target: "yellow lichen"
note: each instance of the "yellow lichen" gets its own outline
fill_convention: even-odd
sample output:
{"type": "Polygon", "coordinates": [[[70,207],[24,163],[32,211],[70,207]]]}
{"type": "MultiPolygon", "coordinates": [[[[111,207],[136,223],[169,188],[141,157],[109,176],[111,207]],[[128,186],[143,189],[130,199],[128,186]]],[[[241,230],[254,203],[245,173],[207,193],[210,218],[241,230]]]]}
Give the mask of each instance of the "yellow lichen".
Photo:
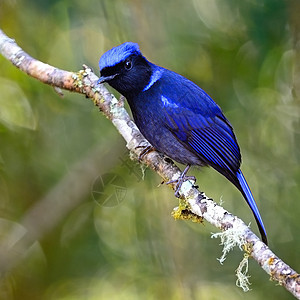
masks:
{"type": "Polygon", "coordinates": [[[273,264],[275,259],[273,258],[275,257],[271,257],[270,259],[269,257],[268,264],[271,265],[273,264]]]}
{"type": "Polygon", "coordinates": [[[74,80],[74,85],[78,88],[82,88],[83,84],[83,77],[87,76],[86,75],[85,71],[83,70],[81,70],[77,72],[72,75],[72,77],[74,80]]]}
{"type": "Polygon", "coordinates": [[[191,220],[192,222],[199,223],[203,223],[203,218],[191,212],[189,203],[186,201],[182,199],[180,199],[179,202],[179,206],[175,209],[173,210],[172,215],[175,220],[191,220]]]}
{"type": "Polygon", "coordinates": [[[243,250],[244,250],[250,257],[253,249],[253,244],[251,243],[246,243],[242,245],[243,250]]]}

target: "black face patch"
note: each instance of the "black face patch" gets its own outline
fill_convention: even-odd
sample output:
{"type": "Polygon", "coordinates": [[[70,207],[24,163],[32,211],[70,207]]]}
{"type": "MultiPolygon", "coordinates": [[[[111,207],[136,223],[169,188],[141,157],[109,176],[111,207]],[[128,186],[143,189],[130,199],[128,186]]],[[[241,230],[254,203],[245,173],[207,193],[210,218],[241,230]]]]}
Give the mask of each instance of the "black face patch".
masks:
{"type": "Polygon", "coordinates": [[[103,68],[100,72],[105,81],[111,86],[123,95],[128,98],[131,94],[135,94],[142,90],[149,82],[152,72],[151,66],[147,60],[141,55],[131,55],[121,62],[115,65],[103,68]],[[127,63],[130,62],[130,64],[127,63]]]}
{"type": "Polygon", "coordinates": [[[107,77],[110,76],[117,74],[121,75],[129,71],[133,68],[138,66],[148,65],[148,63],[146,59],[143,56],[139,55],[132,55],[129,57],[127,58],[123,61],[115,65],[103,68],[104,69],[100,70],[101,76],[107,77]],[[128,63],[127,63],[129,58],[130,58],[131,63],[131,67],[129,69],[128,67],[128,63]]]}
{"type": "Polygon", "coordinates": [[[100,72],[102,74],[100,75],[106,77],[120,73],[123,67],[124,62],[121,62],[116,65],[108,67],[103,68],[100,72]]]}

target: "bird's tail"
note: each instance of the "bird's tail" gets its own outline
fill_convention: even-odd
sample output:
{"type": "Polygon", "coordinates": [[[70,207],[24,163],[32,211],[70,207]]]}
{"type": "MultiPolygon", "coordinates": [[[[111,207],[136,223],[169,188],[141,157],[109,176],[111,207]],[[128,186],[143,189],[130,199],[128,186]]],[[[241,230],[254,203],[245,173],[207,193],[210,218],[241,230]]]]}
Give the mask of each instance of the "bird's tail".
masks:
{"type": "Polygon", "coordinates": [[[259,229],[262,239],[265,244],[268,244],[266,231],[261,217],[256,203],[249,187],[245,179],[241,170],[239,169],[236,174],[241,188],[241,191],[244,197],[251,209],[253,213],[259,229]]]}

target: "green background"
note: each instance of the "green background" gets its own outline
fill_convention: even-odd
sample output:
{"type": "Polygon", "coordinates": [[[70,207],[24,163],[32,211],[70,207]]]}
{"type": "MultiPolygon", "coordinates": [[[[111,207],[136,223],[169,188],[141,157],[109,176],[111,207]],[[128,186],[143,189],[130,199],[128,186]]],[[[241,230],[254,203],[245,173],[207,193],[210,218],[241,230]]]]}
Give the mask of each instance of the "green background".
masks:
{"type": "MultiPolygon", "coordinates": [[[[170,189],[164,186],[157,187],[161,179],[150,170],[141,169],[137,163],[130,161],[124,141],[109,121],[84,96],[65,92],[63,98],[52,88],[43,84],[21,72],[0,56],[0,272],[1,276],[0,299],[244,299],[294,299],[286,290],[270,280],[268,275],[251,259],[249,266],[251,289],[247,294],[235,286],[235,271],[244,254],[238,250],[231,251],[223,266],[217,261],[222,249],[217,239],[211,239],[211,233],[218,230],[206,222],[202,225],[172,220],[171,211],[178,203],[170,189]]],[[[0,0],[0,27],[33,57],[62,69],[77,71],[86,63],[98,73],[98,60],[105,51],[125,41],[137,42],[146,57],[151,61],[180,73],[197,83],[215,99],[233,125],[241,148],[243,160],[242,169],[253,192],[267,229],[270,246],[275,253],[296,270],[300,270],[299,212],[300,208],[300,123],[300,50],[300,1],[260,0],[126,1],[117,0],[11,1],[0,0]]],[[[257,228],[251,212],[239,192],[223,177],[211,169],[193,169],[190,174],[196,175],[200,188],[231,212],[239,216],[257,233],[257,228]]]]}

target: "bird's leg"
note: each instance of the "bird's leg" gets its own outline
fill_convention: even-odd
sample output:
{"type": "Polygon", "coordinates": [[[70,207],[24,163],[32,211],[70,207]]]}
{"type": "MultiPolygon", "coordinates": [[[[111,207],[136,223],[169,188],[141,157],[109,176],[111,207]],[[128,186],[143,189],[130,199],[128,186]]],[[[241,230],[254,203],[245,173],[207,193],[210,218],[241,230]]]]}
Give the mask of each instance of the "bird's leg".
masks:
{"type": "Polygon", "coordinates": [[[181,196],[179,194],[179,192],[183,183],[188,180],[192,180],[192,181],[196,182],[196,178],[193,176],[186,176],[187,173],[190,168],[190,165],[187,165],[183,172],[181,174],[178,179],[174,180],[169,180],[171,181],[166,182],[166,184],[177,183],[175,189],[175,196],[177,197],[181,196]]]}
{"type": "Polygon", "coordinates": [[[140,154],[139,153],[138,160],[141,161],[144,157],[144,156],[153,151],[155,151],[155,148],[151,145],[147,145],[149,146],[138,146],[135,148],[143,148],[143,149],[140,154]]]}

